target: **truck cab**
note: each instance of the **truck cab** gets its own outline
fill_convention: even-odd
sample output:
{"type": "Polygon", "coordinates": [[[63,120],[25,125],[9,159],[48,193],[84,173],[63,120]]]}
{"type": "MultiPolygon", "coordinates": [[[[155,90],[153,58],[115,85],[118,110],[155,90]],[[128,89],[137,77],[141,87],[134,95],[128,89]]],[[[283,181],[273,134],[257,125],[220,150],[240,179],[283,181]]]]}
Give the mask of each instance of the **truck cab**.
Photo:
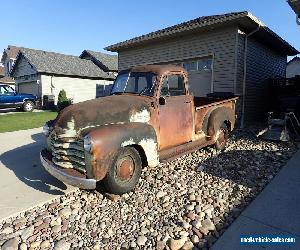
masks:
{"type": "Polygon", "coordinates": [[[220,150],[224,149],[230,132],[234,127],[236,117],[235,110],[236,97],[225,98],[221,97],[196,97],[191,94],[189,88],[187,71],[181,67],[169,65],[145,65],[121,71],[115,81],[110,96],[75,104],[63,110],[54,121],[48,122],[45,126],[45,133],[48,138],[48,148],[42,151],[41,160],[45,168],[53,175],[64,182],[84,188],[92,189],[96,187],[96,183],[102,182],[108,191],[119,194],[133,190],[139,180],[142,167],[148,166],[157,167],[162,161],[174,158],[202,147],[213,145],[220,150]]]}
{"type": "Polygon", "coordinates": [[[0,109],[3,108],[21,108],[26,112],[32,112],[36,104],[37,98],[37,97],[31,94],[21,93],[17,93],[11,86],[4,84],[0,84],[0,109]]]}

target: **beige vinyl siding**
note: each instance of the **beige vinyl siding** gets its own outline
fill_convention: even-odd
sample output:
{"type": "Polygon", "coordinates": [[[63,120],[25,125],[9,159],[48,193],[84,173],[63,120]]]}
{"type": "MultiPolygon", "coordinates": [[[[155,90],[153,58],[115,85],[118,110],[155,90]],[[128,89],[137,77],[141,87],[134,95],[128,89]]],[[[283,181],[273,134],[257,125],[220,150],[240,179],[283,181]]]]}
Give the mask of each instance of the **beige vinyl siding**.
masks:
{"type": "Polygon", "coordinates": [[[300,76],[300,60],[296,60],[292,62],[287,65],[286,73],[286,77],[289,78],[295,77],[296,75],[300,76]]]}
{"type": "MultiPolygon", "coordinates": [[[[268,110],[268,104],[267,95],[269,90],[268,87],[268,83],[270,78],[280,77],[284,77],[286,73],[286,56],[281,55],[270,48],[263,44],[258,42],[251,37],[250,37],[248,41],[247,64],[246,80],[245,117],[245,121],[249,123],[250,122],[260,118],[266,117],[268,110]]],[[[243,42],[242,38],[240,42],[243,42]]],[[[241,63],[244,61],[241,59],[241,63]]]]}
{"type": "Polygon", "coordinates": [[[76,103],[87,100],[96,98],[96,88],[97,84],[105,85],[112,84],[112,81],[104,80],[100,80],[86,79],[76,78],[57,76],[42,75],[41,78],[42,87],[42,91],[43,95],[51,95],[51,94],[55,95],[55,105],[57,102],[57,98],[60,90],[64,89],[66,92],[68,98],[72,98],[74,103],[76,103]],[[55,88],[51,88],[51,82],[53,87],[55,88]]]}
{"type": "Polygon", "coordinates": [[[214,91],[230,92],[234,92],[235,50],[237,27],[230,27],[211,31],[201,32],[174,38],[164,41],[159,41],[146,45],[124,50],[119,52],[119,70],[121,70],[133,66],[145,64],[153,64],[187,60],[191,58],[196,58],[213,55],[214,57],[213,81],[214,91]]]}
{"type": "Polygon", "coordinates": [[[37,72],[34,68],[34,67],[29,64],[27,60],[23,57],[22,57],[19,62],[16,68],[14,73],[14,77],[27,76],[34,74],[38,73],[37,72]]]}

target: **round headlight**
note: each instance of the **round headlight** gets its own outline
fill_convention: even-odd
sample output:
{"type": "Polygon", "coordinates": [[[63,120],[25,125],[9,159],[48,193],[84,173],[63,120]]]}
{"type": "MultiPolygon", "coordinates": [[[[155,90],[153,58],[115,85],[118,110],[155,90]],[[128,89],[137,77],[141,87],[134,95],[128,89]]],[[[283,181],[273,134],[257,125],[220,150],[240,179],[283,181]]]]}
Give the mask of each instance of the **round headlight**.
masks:
{"type": "Polygon", "coordinates": [[[49,134],[49,127],[47,123],[45,123],[43,127],[43,132],[45,135],[46,136],[50,135],[49,134]]]}
{"type": "Polygon", "coordinates": [[[84,137],[84,149],[89,152],[91,151],[92,147],[92,142],[91,137],[92,136],[88,135],[84,137]]]}

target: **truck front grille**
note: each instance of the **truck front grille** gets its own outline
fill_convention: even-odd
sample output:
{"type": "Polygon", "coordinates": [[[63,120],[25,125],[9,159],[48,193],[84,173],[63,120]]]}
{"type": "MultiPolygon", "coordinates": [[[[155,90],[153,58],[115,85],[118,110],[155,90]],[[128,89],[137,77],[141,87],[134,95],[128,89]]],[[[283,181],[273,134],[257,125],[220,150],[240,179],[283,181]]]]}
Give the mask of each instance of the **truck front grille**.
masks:
{"type": "Polygon", "coordinates": [[[49,136],[49,146],[52,153],[52,160],[54,164],[60,167],[65,168],[72,168],[84,173],[86,173],[85,161],[85,157],[83,145],[83,141],[82,139],[78,139],[67,137],[62,137],[58,138],[54,133],[49,136]]]}

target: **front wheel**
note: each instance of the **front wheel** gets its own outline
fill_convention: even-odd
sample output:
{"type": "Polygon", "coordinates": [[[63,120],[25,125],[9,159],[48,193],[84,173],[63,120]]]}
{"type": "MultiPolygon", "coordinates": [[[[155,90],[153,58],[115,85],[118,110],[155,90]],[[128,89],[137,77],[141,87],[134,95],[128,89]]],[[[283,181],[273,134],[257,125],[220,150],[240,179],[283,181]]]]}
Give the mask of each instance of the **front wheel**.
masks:
{"type": "Polygon", "coordinates": [[[137,150],[131,147],[126,147],[120,149],[116,155],[110,168],[106,176],[103,180],[104,188],[110,193],[117,194],[121,194],[132,191],[136,186],[141,175],[142,163],[140,156],[137,150]]]}
{"type": "Polygon", "coordinates": [[[225,123],[223,123],[217,133],[217,138],[215,144],[215,148],[218,150],[224,150],[226,146],[228,138],[229,138],[229,131],[225,123]]]}
{"type": "Polygon", "coordinates": [[[31,101],[25,101],[23,105],[23,111],[28,112],[32,112],[34,108],[34,103],[31,101]]]}

